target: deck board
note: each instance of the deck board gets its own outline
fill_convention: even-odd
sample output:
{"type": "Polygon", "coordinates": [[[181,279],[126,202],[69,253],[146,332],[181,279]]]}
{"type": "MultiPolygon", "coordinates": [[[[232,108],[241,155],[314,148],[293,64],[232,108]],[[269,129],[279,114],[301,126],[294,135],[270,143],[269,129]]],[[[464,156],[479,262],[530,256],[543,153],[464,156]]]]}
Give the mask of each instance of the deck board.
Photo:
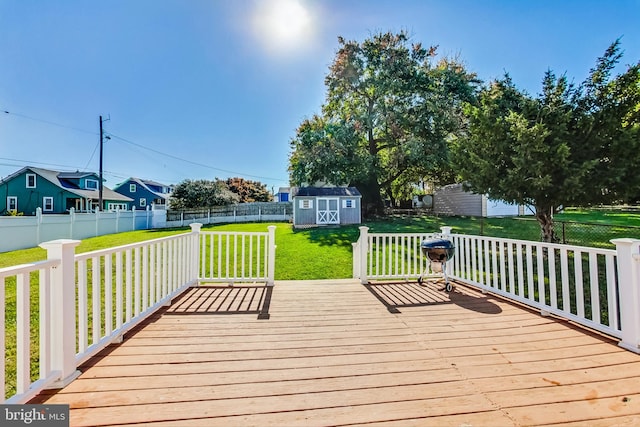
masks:
{"type": "Polygon", "coordinates": [[[543,317],[522,307],[460,285],[450,294],[440,291],[441,283],[422,286],[412,283],[381,283],[364,286],[352,280],[311,282],[299,281],[279,282],[270,290],[260,285],[203,287],[190,289],[163,312],[153,316],[127,335],[121,344],[110,346],[81,367],[82,375],[63,390],[45,392],[32,401],[70,404],[72,426],[111,425],[203,426],[405,426],[636,425],[640,418],[640,356],[617,347],[614,341],[551,317],[543,317]]]}

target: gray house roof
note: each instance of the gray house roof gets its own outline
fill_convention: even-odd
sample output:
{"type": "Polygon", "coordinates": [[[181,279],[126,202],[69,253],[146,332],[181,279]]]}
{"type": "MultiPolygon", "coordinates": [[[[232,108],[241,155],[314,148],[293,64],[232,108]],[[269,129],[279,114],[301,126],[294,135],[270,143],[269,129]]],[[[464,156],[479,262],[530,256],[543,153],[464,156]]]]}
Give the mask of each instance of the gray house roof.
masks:
{"type": "MultiPolygon", "coordinates": [[[[6,182],[26,171],[30,171],[42,177],[57,186],[67,191],[83,198],[95,199],[99,199],[99,190],[80,189],[72,185],[67,179],[81,178],[88,176],[93,176],[97,178],[94,173],[84,172],[63,172],[34,167],[27,166],[8,176],[1,182],[6,182]]],[[[132,202],[134,200],[115,192],[108,188],[103,186],[103,200],[132,202]]]]}
{"type": "Polygon", "coordinates": [[[327,196],[336,196],[357,197],[361,197],[361,193],[357,189],[356,187],[301,187],[297,189],[293,197],[300,196],[306,196],[313,197],[318,196],[322,197],[327,196]]]}
{"type": "Polygon", "coordinates": [[[114,187],[114,191],[118,191],[119,188],[126,185],[130,183],[135,183],[139,185],[146,190],[158,197],[162,199],[169,200],[170,194],[156,191],[149,187],[149,185],[164,188],[169,188],[169,186],[155,181],[142,179],[134,177],[130,177],[130,178],[123,182],[118,184],[114,187]]]}

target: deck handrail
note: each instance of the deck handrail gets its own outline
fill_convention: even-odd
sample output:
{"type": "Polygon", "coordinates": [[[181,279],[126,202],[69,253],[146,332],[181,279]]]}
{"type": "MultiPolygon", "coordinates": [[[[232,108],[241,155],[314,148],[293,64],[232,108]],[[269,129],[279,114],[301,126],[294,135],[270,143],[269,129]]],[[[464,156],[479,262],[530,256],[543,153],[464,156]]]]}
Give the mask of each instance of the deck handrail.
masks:
{"type": "Polygon", "coordinates": [[[15,366],[5,370],[8,358],[4,358],[0,365],[0,388],[3,398],[7,395],[7,382],[12,383],[11,395],[4,403],[24,403],[46,388],[63,388],[79,375],[77,367],[112,343],[121,341],[124,334],[171,301],[187,289],[203,282],[230,281],[263,281],[270,286],[274,284],[275,254],[275,226],[269,226],[267,232],[202,232],[200,223],[192,223],[191,232],[79,254],[74,254],[79,240],[61,239],[40,244],[46,250],[48,260],[0,269],[0,345],[7,355],[7,347],[15,354],[15,366]],[[6,340],[5,308],[7,303],[4,285],[16,285],[16,336],[6,340]],[[39,354],[32,354],[30,347],[35,303],[39,303],[37,334],[40,339],[39,354]],[[208,276],[206,267],[221,258],[226,265],[215,274],[208,276]],[[38,301],[30,297],[33,288],[39,289],[38,301]],[[16,372],[16,378],[6,378],[5,371],[16,372]],[[31,365],[39,366],[38,376],[32,371],[31,365]]]}
{"type": "Polygon", "coordinates": [[[276,226],[270,225],[267,232],[244,232],[228,231],[200,232],[200,268],[199,272],[200,282],[247,282],[264,281],[269,285],[273,285],[274,281],[275,253],[275,232],[276,226]]]}
{"type": "MultiPolygon", "coordinates": [[[[15,282],[16,292],[15,311],[16,315],[15,352],[15,396],[20,395],[29,398],[35,394],[29,391],[33,388],[41,389],[53,383],[61,373],[52,367],[49,344],[52,340],[51,331],[47,326],[52,322],[52,307],[51,282],[53,269],[60,265],[60,260],[47,260],[4,268],[0,269],[0,301],[6,302],[6,286],[11,286],[15,282]],[[32,356],[32,351],[30,339],[31,333],[31,324],[30,319],[32,314],[30,280],[32,274],[37,273],[39,277],[38,298],[38,327],[39,343],[38,354],[33,356],[39,359],[39,370],[37,380],[32,383],[30,367],[32,356]]],[[[5,303],[0,311],[0,345],[6,356],[0,359],[0,391],[2,396],[6,396],[6,369],[8,360],[6,352],[7,336],[5,303]]],[[[4,403],[18,403],[19,399],[10,398],[4,403]]]]}
{"type": "Polygon", "coordinates": [[[353,246],[354,278],[359,278],[364,285],[370,280],[415,278],[428,268],[429,262],[420,251],[420,239],[439,237],[450,239],[455,247],[455,255],[446,265],[449,278],[479,288],[484,292],[493,293],[539,310],[541,314],[558,316],[619,339],[619,346],[640,354],[640,239],[614,239],[615,250],[492,237],[451,234],[449,226],[440,233],[369,233],[368,227],[360,227],[360,237],[353,246]]]}

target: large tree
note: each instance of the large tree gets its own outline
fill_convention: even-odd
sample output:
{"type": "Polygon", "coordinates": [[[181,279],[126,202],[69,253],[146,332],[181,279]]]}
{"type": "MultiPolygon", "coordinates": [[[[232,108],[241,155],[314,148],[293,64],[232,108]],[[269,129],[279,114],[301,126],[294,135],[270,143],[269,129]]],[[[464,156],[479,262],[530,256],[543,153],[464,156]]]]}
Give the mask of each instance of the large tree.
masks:
{"type": "Polygon", "coordinates": [[[230,191],[226,183],[218,179],[213,181],[209,180],[191,180],[187,179],[177,184],[171,194],[170,205],[172,209],[191,209],[206,208],[231,204],[238,203],[240,199],[238,195],[230,191]]]}
{"type": "Polygon", "coordinates": [[[472,191],[509,202],[533,206],[541,228],[542,240],[550,242],[556,240],[553,228],[553,215],[561,206],[574,205],[580,206],[626,201],[640,186],[640,176],[637,172],[640,165],[640,63],[627,67],[625,73],[612,77],[612,73],[621,56],[618,40],[607,49],[582,84],[576,86],[570,83],[565,75],[558,77],[550,70],[543,77],[541,93],[535,98],[516,88],[509,76],[493,82],[480,93],[478,105],[468,107],[470,122],[466,137],[457,139],[453,145],[453,159],[460,178],[467,183],[472,191]]]}
{"type": "Polygon", "coordinates": [[[382,206],[382,195],[392,199],[406,187],[423,179],[441,180],[451,175],[448,165],[448,141],[452,133],[457,131],[463,122],[462,105],[474,96],[476,79],[459,62],[446,59],[435,61],[436,47],[425,48],[419,43],[411,44],[405,31],[397,34],[380,33],[360,43],[339,38],[340,45],[325,81],[327,88],[327,98],[320,114],[303,121],[291,143],[290,170],[291,181],[294,185],[309,184],[319,181],[358,186],[369,209],[377,212],[382,206]]]}
{"type": "Polygon", "coordinates": [[[225,181],[230,191],[238,195],[240,203],[261,202],[268,202],[272,201],[272,196],[265,184],[256,181],[246,180],[244,178],[234,177],[235,178],[230,178],[225,181]]]}

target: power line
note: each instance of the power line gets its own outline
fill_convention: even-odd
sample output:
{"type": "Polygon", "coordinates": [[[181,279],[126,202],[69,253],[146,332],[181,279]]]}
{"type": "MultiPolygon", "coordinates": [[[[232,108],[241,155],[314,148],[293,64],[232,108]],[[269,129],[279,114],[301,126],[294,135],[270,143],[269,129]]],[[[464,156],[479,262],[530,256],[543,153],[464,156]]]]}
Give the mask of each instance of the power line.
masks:
{"type": "Polygon", "coordinates": [[[24,114],[12,112],[4,109],[0,109],[3,113],[8,114],[26,119],[43,123],[48,124],[54,126],[65,128],[77,131],[94,135],[98,135],[95,131],[91,131],[84,129],[74,127],[58,123],[29,116],[24,114]]]}
{"type": "MultiPolygon", "coordinates": [[[[201,167],[234,175],[244,176],[254,178],[279,182],[288,182],[287,180],[276,178],[250,174],[218,168],[189,160],[151,148],[114,134],[109,131],[108,135],[113,138],[158,154],[170,158],[201,167]]],[[[65,128],[93,135],[100,135],[97,132],[65,125],[58,123],[33,117],[19,113],[12,112],[0,107],[0,111],[4,113],[47,124],[54,126],[65,128]]],[[[95,148],[88,163],[92,160],[95,153],[95,148]]],[[[36,164],[39,162],[27,161],[36,164]]],[[[49,164],[49,165],[60,166],[60,165],[49,164]]],[[[74,169],[78,169],[76,166],[74,169]]]]}
{"type": "Polygon", "coordinates": [[[89,165],[91,161],[92,161],[95,154],[100,144],[101,143],[97,143],[95,146],[93,151],[83,170],[88,170],[89,165]]]}
{"type": "MultiPolygon", "coordinates": [[[[47,166],[51,167],[52,166],[80,170],[80,168],[76,166],[64,165],[60,164],[40,162],[29,160],[0,157],[0,160],[3,160],[16,162],[20,162],[24,165],[25,164],[33,164],[47,166]]],[[[14,165],[4,164],[7,166],[20,166],[18,165],[14,165]]]]}
{"type": "Polygon", "coordinates": [[[248,174],[240,172],[234,171],[218,168],[189,160],[171,154],[165,153],[155,149],[139,144],[109,132],[109,134],[112,138],[120,140],[127,143],[147,150],[170,158],[201,167],[223,172],[230,174],[250,177],[275,181],[282,182],[287,182],[286,180],[270,177],[248,174]]]}

